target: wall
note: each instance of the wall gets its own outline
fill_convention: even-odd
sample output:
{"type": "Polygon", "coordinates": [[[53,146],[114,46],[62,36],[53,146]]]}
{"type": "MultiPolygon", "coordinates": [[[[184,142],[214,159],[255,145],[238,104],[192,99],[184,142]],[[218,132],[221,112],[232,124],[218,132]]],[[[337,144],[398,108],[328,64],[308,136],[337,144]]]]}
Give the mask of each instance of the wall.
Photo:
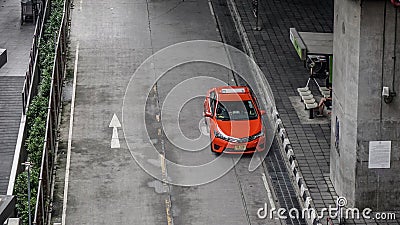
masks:
{"type": "Polygon", "coordinates": [[[335,1],[334,6],[334,44],[333,53],[334,57],[333,70],[333,101],[332,120],[331,157],[330,161],[331,173],[331,179],[338,194],[347,198],[350,204],[354,204],[355,178],[355,168],[356,156],[354,152],[356,148],[357,127],[358,95],[359,65],[359,47],[360,34],[359,29],[361,12],[357,1],[346,0],[344,1],[335,1]],[[335,147],[336,133],[335,131],[336,117],[339,121],[339,148],[335,147]]]}

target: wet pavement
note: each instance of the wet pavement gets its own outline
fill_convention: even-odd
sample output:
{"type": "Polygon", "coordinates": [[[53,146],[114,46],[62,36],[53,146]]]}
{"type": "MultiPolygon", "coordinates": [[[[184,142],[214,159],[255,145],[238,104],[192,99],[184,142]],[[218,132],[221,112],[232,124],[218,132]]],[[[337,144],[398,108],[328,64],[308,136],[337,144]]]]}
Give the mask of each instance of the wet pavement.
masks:
{"type": "MultiPolygon", "coordinates": [[[[141,0],[93,1],[75,2],[72,14],[71,43],[72,56],[77,53],[77,81],[67,202],[65,218],[66,224],[266,224],[284,224],[284,221],[257,218],[257,211],[265,205],[278,204],[267,187],[270,177],[264,163],[251,173],[248,169],[251,157],[244,157],[237,162],[231,157],[220,157],[216,169],[190,173],[190,169],[176,169],[173,164],[196,165],[215,161],[216,156],[210,152],[209,145],[199,145],[199,151],[185,151],[176,145],[176,134],[167,137],[165,127],[179,125],[185,136],[194,139],[208,140],[210,136],[201,132],[200,127],[205,126],[202,117],[204,95],[208,89],[224,82],[230,84],[235,83],[230,71],[220,66],[205,62],[178,63],[171,69],[163,63],[174,62],[182,56],[208,55],[210,59],[218,59],[228,62],[225,49],[213,42],[204,46],[195,44],[172,51],[165,60],[157,57],[149,58],[151,63],[138,72],[134,73],[148,57],[165,47],[190,40],[203,40],[220,41],[221,37],[207,1],[178,1],[174,0],[149,2],[141,0]],[[190,96],[195,92],[200,94],[189,99],[180,109],[172,108],[163,112],[163,102],[167,100],[170,93],[184,81],[191,81],[199,77],[216,78],[220,81],[211,79],[204,82],[195,82],[194,88],[181,90],[178,96],[190,96]],[[183,186],[178,183],[188,184],[214,174],[218,175],[215,180],[201,184],[183,186]],[[113,132],[110,122],[114,114],[120,119],[122,127],[113,132]],[[118,135],[120,146],[113,149],[109,142],[118,135]],[[162,79],[156,80],[157,72],[166,70],[162,79]],[[225,166],[234,167],[225,173],[225,166]]],[[[66,144],[68,120],[61,124],[63,131],[59,150],[63,158],[68,150],[66,144]]],[[[54,222],[60,222],[62,215],[58,212],[54,222]]],[[[58,180],[56,185],[62,185],[62,181],[58,180]]],[[[59,186],[56,190],[63,191],[59,186]]]]}

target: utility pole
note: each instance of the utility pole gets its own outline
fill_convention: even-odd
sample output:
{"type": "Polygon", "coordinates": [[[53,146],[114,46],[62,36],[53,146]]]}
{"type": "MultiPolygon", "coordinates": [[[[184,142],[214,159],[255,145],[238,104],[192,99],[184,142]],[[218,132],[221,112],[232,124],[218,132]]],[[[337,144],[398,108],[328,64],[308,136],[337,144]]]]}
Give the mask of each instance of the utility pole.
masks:
{"type": "Polygon", "coordinates": [[[254,30],[259,31],[262,29],[260,25],[259,24],[259,5],[258,0],[253,0],[252,3],[253,9],[253,13],[256,20],[256,27],[253,28],[254,30]]]}
{"type": "Polygon", "coordinates": [[[31,218],[31,197],[30,180],[30,169],[33,164],[34,166],[34,164],[28,161],[27,162],[20,164],[26,166],[26,168],[28,176],[27,182],[28,192],[28,217],[29,215],[28,220],[28,225],[32,225],[31,218]]]}

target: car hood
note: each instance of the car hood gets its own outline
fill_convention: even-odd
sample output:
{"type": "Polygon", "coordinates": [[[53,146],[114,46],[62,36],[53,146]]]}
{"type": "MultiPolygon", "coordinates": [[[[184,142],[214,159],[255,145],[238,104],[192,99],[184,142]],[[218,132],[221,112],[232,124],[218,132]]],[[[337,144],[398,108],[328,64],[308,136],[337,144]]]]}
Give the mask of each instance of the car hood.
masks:
{"type": "Polygon", "coordinates": [[[261,127],[261,123],[259,119],[254,119],[256,120],[242,120],[224,121],[218,120],[216,121],[218,130],[223,132],[224,134],[232,137],[241,138],[249,137],[250,136],[256,134],[261,131],[262,125],[261,127]]]}

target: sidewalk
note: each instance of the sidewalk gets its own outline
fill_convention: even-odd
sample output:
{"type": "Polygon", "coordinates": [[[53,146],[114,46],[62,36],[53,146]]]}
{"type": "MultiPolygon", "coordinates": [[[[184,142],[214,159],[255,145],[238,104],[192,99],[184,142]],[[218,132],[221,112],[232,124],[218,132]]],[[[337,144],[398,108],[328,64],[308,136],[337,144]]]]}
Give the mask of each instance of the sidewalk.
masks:
{"type": "MultiPolygon", "coordinates": [[[[252,0],[235,0],[244,27],[248,37],[257,62],[263,71],[273,91],[277,107],[285,128],[305,182],[317,211],[330,205],[334,207],[337,196],[329,177],[330,170],[329,166],[330,158],[330,118],[309,120],[301,117],[295,109],[293,99],[298,99],[297,87],[304,87],[308,79],[308,75],[302,61],[300,61],[289,39],[289,28],[294,27],[299,31],[310,32],[333,32],[333,1],[320,1],[306,0],[294,2],[290,1],[258,1],[260,5],[259,17],[262,30],[257,32],[253,29],[256,25],[252,10],[252,0]]],[[[355,220],[346,220],[346,224],[400,224],[399,218],[393,221],[355,220]]],[[[317,95],[316,87],[313,83],[313,94],[317,95]]],[[[326,217],[319,221],[326,225],[326,217]]]]}
{"type": "Polygon", "coordinates": [[[0,70],[0,195],[6,194],[11,170],[21,117],[22,109],[22,102],[21,93],[25,76],[25,72],[28,65],[29,53],[32,43],[34,25],[30,23],[25,23],[22,27],[20,24],[20,2],[13,0],[3,0],[0,4],[0,48],[7,49],[7,54],[8,61],[0,70]]]}

